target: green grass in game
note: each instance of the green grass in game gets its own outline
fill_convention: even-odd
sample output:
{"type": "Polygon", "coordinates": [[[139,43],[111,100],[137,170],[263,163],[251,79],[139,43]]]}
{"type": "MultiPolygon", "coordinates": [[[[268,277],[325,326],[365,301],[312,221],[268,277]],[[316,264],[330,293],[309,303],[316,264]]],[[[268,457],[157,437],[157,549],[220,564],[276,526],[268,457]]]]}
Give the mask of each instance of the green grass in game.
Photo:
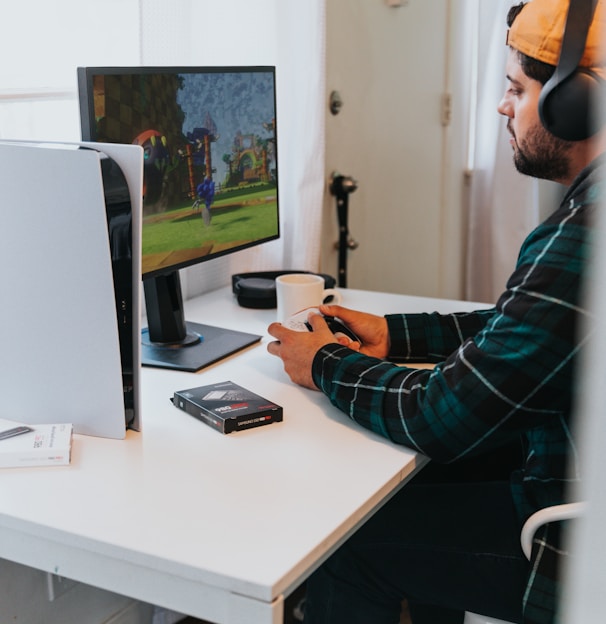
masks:
{"type": "Polygon", "coordinates": [[[266,187],[261,190],[253,190],[245,194],[217,194],[211,208],[211,221],[209,225],[205,225],[202,215],[202,207],[194,209],[190,200],[186,201],[183,206],[172,210],[144,217],[143,222],[143,237],[142,244],[144,273],[157,269],[167,264],[174,264],[212,253],[216,253],[260,239],[266,239],[276,235],[278,230],[275,187],[266,187]]]}

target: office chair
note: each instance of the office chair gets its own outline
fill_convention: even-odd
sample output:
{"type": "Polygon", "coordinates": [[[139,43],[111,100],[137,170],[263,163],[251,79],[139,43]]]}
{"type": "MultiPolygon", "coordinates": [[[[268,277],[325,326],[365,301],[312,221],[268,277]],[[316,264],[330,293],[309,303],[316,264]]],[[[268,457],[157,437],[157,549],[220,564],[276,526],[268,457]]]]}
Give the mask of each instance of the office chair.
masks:
{"type": "MultiPolygon", "coordinates": [[[[575,502],[547,507],[536,512],[527,519],[522,529],[520,538],[522,549],[526,557],[530,559],[531,550],[534,536],[538,528],[545,524],[579,517],[583,512],[585,508],[585,503],[581,502],[575,502]]],[[[511,624],[511,623],[498,619],[467,612],[465,616],[464,624],[511,624]]]]}

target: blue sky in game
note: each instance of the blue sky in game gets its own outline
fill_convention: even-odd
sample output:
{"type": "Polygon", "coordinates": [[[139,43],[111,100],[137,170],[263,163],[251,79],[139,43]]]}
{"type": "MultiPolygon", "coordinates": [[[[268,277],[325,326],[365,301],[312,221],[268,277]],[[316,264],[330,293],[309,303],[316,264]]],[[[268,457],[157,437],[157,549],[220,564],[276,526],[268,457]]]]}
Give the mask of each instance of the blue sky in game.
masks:
{"type": "Polygon", "coordinates": [[[223,154],[231,154],[234,138],[238,132],[244,135],[253,134],[265,139],[272,135],[263,125],[271,122],[275,117],[274,88],[273,74],[268,71],[259,71],[241,71],[188,74],[182,74],[183,86],[177,94],[177,101],[184,113],[183,133],[192,132],[195,128],[204,127],[209,115],[216,127],[217,142],[212,144],[213,167],[217,169],[214,178],[219,182],[223,182],[228,168],[223,161],[223,154]]]}

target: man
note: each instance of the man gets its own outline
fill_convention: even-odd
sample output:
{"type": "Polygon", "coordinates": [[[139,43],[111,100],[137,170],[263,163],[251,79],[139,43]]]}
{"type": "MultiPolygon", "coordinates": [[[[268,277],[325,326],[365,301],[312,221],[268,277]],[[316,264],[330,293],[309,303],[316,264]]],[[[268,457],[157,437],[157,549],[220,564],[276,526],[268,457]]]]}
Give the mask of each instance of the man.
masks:
{"type": "MultiPolygon", "coordinates": [[[[541,89],[557,65],[569,0],[535,0],[512,8],[508,17],[510,50],[506,68],[508,87],[497,110],[507,118],[515,166],[521,173],[557,181],[570,187],[560,207],[525,240],[505,291],[493,309],[454,315],[390,315],[383,318],[334,306],[322,306],[322,313],[340,317],[361,338],[359,343],[333,337],[321,316],[310,316],[313,333],[295,333],[274,322],[268,331],[277,340],[267,345],[270,353],[281,358],[292,381],[324,392],[335,405],[364,427],[428,455],[434,461],[396,495],[309,579],[305,623],[397,624],[402,600],[407,599],[413,624],[462,623],[465,610],[516,622],[537,623],[553,622],[556,608],[558,535],[556,525],[541,530],[530,563],[519,550],[520,526],[536,510],[565,501],[566,483],[577,478],[572,427],[575,369],[579,354],[587,340],[581,281],[590,250],[590,228],[598,204],[606,149],[606,130],[597,127],[587,139],[570,141],[556,137],[542,126],[538,108],[541,89]],[[524,454],[495,468],[493,457],[519,440],[524,454]],[[433,372],[394,365],[422,360],[439,362],[433,372]]],[[[580,65],[593,68],[598,76],[606,77],[604,53],[600,48],[604,16],[603,0],[599,0],[580,65]]]]}

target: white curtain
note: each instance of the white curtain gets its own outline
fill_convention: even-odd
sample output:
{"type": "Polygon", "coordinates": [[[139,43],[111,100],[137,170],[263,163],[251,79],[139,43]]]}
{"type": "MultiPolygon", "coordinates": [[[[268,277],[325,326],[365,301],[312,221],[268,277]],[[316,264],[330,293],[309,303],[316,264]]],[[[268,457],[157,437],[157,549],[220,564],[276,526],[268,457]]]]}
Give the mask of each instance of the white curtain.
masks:
{"type": "Polygon", "coordinates": [[[477,115],[469,124],[475,131],[470,148],[470,183],[468,199],[468,230],[465,289],[466,300],[494,302],[504,288],[507,278],[513,270],[521,243],[539,220],[537,181],[519,174],[513,167],[511,147],[508,142],[509,134],[506,128],[506,119],[495,111],[506,87],[505,66],[508,48],[504,45],[505,19],[512,0],[495,0],[488,2],[476,0],[477,22],[477,88],[475,94],[477,115]]]}

